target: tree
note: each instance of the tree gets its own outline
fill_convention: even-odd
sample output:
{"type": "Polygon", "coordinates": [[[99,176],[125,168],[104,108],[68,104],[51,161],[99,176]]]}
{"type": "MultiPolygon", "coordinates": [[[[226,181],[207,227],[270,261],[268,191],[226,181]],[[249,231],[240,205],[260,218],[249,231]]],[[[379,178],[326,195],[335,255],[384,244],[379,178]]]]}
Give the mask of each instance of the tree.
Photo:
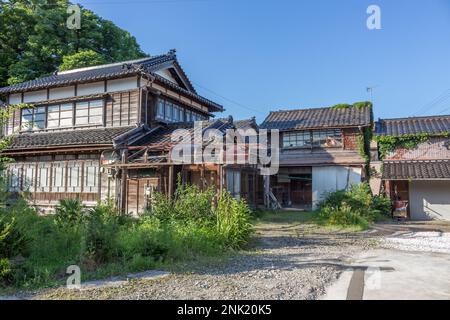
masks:
{"type": "Polygon", "coordinates": [[[91,50],[103,58],[102,62],[109,63],[140,58],[146,56],[140,48],[135,39],[130,33],[118,27],[111,22],[103,19],[91,11],[81,8],[81,30],[71,30],[67,28],[66,21],[69,15],[66,11],[69,4],[69,0],[0,0],[0,86],[21,82],[50,74],[57,70],[64,57],[91,50]]]}
{"type": "Polygon", "coordinates": [[[108,61],[100,54],[91,50],[85,50],[73,54],[64,56],[63,61],[59,68],[59,71],[63,71],[68,70],[84,67],[86,67],[104,64],[108,61]]]}

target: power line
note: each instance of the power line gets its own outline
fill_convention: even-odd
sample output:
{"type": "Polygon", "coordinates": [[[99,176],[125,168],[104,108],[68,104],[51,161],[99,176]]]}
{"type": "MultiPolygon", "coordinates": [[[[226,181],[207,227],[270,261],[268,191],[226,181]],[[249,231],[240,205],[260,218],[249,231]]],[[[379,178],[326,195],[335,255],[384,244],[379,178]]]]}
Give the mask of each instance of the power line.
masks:
{"type": "Polygon", "coordinates": [[[224,100],[241,107],[251,111],[256,112],[261,114],[265,114],[265,113],[255,108],[249,107],[241,103],[226,97],[218,93],[199,84],[193,82],[194,85],[203,89],[219,97],[224,100]]]}
{"type": "Polygon", "coordinates": [[[450,98],[450,89],[447,89],[431,101],[421,107],[415,112],[410,115],[418,115],[425,111],[429,110],[437,106],[450,98]]]}

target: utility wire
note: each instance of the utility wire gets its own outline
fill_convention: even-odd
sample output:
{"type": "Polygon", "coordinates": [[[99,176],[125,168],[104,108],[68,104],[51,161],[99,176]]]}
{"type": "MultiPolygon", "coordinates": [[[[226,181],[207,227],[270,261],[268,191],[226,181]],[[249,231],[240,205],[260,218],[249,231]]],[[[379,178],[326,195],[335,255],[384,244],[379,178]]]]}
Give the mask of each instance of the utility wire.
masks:
{"type": "Polygon", "coordinates": [[[254,112],[255,112],[266,115],[265,114],[267,113],[262,112],[262,111],[255,108],[249,107],[241,103],[226,97],[218,93],[199,84],[193,82],[194,85],[203,89],[219,97],[224,100],[229,102],[233,104],[254,112]]]}
{"type": "Polygon", "coordinates": [[[421,107],[415,112],[410,115],[418,115],[426,111],[428,111],[431,109],[432,109],[450,98],[450,89],[447,89],[431,101],[421,107]]]}

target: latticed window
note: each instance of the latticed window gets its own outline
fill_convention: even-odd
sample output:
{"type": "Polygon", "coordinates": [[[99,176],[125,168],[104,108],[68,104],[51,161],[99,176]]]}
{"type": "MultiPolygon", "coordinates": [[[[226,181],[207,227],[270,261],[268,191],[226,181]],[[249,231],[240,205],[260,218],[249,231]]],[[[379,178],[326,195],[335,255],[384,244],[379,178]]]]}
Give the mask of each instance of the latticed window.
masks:
{"type": "Polygon", "coordinates": [[[103,100],[94,100],[90,101],[76,102],[75,120],[76,125],[100,124],[104,123],[103,122],[103,100]]]}
{"type": "Polygon", "coordinates": [[[45,107],[36,107],[34,108],[28,108],[22,109],[22,116],[21,120],[22,124],[22,129],[24,130],[28,130],[45,129],[46,109],[45,107]]]}

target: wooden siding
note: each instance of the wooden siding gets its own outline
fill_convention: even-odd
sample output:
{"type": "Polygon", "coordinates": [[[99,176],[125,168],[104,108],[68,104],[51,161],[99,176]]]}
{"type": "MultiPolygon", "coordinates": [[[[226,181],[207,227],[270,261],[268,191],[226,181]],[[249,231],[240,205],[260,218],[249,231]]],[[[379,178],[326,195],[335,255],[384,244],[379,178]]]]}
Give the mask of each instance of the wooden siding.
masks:
{"type": "Polygon", "coordinates": [[[136,124],[139,120],[138,118],[138,114],[140,98],[140,90],[134,90],[132,91],[128,91],[113,93],[106,99],[105,122],[106,126],[110,127],[127,126],[136,124]]]}

